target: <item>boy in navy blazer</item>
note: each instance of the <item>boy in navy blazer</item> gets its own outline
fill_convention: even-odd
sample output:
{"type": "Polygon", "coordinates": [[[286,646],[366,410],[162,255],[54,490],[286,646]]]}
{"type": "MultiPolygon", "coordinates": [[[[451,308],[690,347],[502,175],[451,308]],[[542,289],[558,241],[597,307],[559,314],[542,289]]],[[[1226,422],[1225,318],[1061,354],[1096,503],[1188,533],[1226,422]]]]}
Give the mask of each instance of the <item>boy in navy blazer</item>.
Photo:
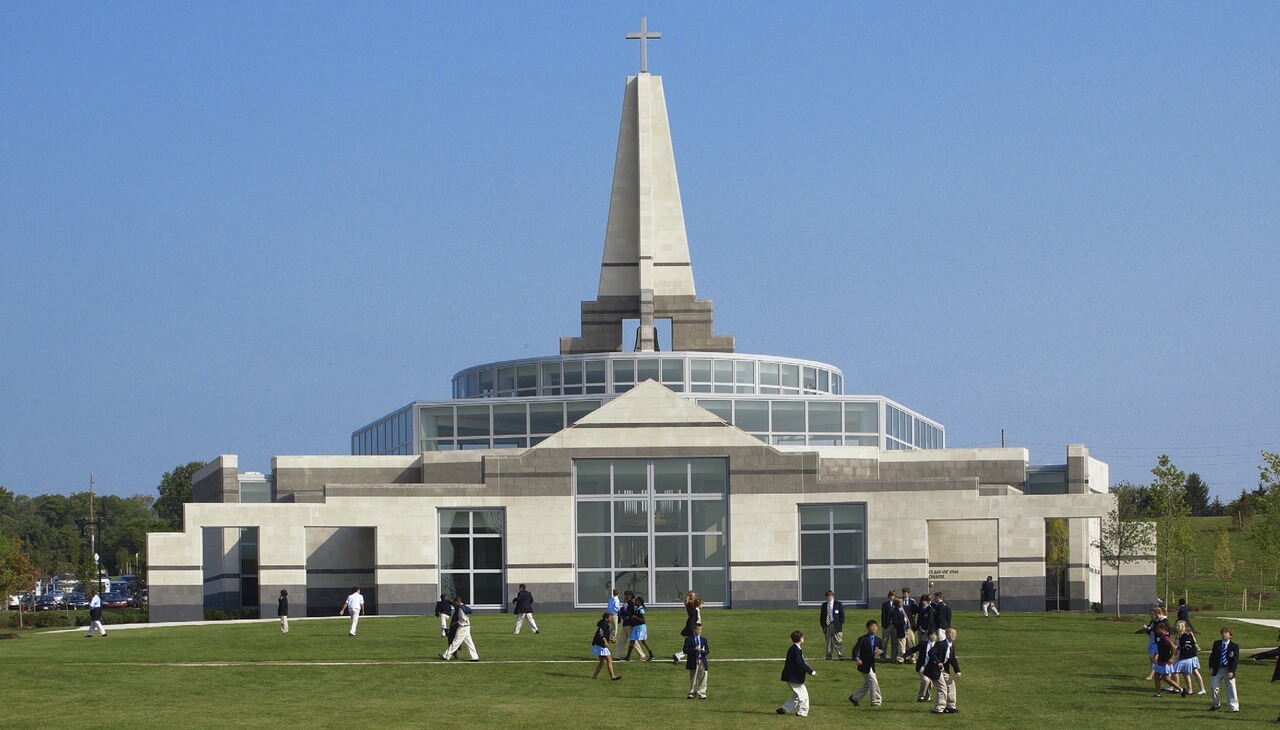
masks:
{"type": "MultiPolygon", "coordinates": [[[[1254,662],[1257,662],[1264,659],[1280,659],[1280,647],[1256,654],[1252,657],[1254,662]]],[[[1272,683],[1280,681],[1280,661],[1278,661],[1271,679],[1272,683]]],[[[1280,717],[1278,717],[1276,722],[1280,722],[1280,717]]],[[[1277,642],[1280,643],[1280,637],[1278,637],[1277,642]]]]}
{"type": "Polygon", "coordinates": [[[805,661],[802,649],[804,634],[800,631],[794,631],[791,635],[792,645],[787,652],[781,677],[782,681],[787,682],[792,692],[792,696],[781,707],[776,710],[777,714],[786,715],[794,708],[798,717],[806,717],[809,711],[809,700],[805,682],[807,676],[816,676],[817,672],[805,661]]]}
{"type": "Polygon", "coordinates": [[[955,629],[946,629],[945,638],[941,631],[938,632],[938,640],[928,652],[928,659],[925,666],[925,673],[935,687],[936,703],[932,712],[936,714],[959,712],[956,706],[956,691],[954,679],[961,676],[960,669],[954,646],[957,633],[955,629]]]}
{"type": "Polygon", "coordinates": [[[835,599],[833,591],[828,590],[825,595],[826,601],[820,605],[820,624],[826,640],[826,647],[825,658],[830,661],[834,649],[839,660],[843,660],[843,636],[844,608],[842,603],[835,599]]]}
{"type": "Polygon", "coordinates": [[[1226,683],[1226,701],[1229,712],[1239,712],[1239,705],[1235,677],[1239,656],[1239,646],[1232,639],[1233,633],[1230,627],[1223,626],[1221,630],[1221,639],[1214,642],[1209,658],[1212,677],[1212,704],[1208,709],[1215,712],[1220,706],[1220,685],[1226,683]]]}
{"type": "Polygon", "coordinates": [[[882,701],[880,689],[875,669],[876,658],[884,654],[884,641],[877,636],[878,626],[877,621],[871,620],[866,623],[867,633],[859,638],[853,652],[853,656],[858,671],[864,675],[864,680],[862,686],[849,696],[849,700],[855,707],[859,706],[859,700],[870,693],[872,707],[878,707],[882,701]]]}
{"type": "Polygon", "coordinates": [[[706,699],[706,688],[708,671],[707,660],[709,649],[706,639],[702,635],[702,623],[696,623],[694,627],[694,633],[685,639],[683,650],[686,656],[686,667],[689,671],[691,683],[689,692],[687,696],[688,699],[706,699]]]}

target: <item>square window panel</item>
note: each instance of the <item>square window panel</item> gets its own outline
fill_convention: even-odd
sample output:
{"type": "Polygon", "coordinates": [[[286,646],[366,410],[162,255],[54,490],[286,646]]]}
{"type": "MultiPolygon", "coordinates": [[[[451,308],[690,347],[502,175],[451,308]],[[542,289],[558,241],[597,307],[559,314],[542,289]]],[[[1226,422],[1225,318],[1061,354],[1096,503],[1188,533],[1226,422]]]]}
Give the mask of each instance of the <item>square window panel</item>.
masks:
{"type": "Polygon", "coordinates": [[[725,572],[721,570],[696,570],[692,572],[693,588],[705,603],[722,603],[726,601],[726,585],[725,572]]]}
{"type": "Polygon", "coordinates": [[[863,537],[861,532],[837,532],[832,535],[833,543],[833,565],[855,566],[864,564],[865,558],[863,551],[863,537]]]}
{"type": "Polygon", "coordinates": [[[577,494],[601,495],[610,493],[610,466],[608,461],[602,460],[578,460],[574,462],[575,468],[577,494]]]}
{"type": "Polygon", "coordinates": [[[653,461],[653,471],[654,491],[656,495],[673,494],[688,494],[688,461],[681,459],[662,459],[653,461]]]}
{"type": "Polygon", "coordinates": [[[692,535],[692,567],[716,567],[721,568],[725,567],[727,559],[726,540],[724,534],[713,534],[709,535],[692,535]]]}
{"type": "Polygon", "coordinates": [[[659,533],[666,532],[680,532],[685,533],[689,531],[689,523],[688,514],[689,504],[687,500],[676,500],[656,499],[654,503],[654,530],[659,533]]]}
{"type": "Polygon", "coordinates": [[[854,504],[852,505],[837,505],[831,508],[833,519],[833,526],[835,530],[863,529],[865,522],[865,505],[854,504]]]}
{"type": "Polygon", "coordinates": [[[655,585],[654,594],[651,598],[651,602],[676,603],[682,603],[686,592],[691,589],[691,579],[687,570],[660,570],[655,572],[655,585]]]}
{"type": "Polygon", "coordinates": [[[771,404],[773,432],[788,432],[803,433],[805,429],[805,405],[803,401],[773,401],[771,404]]]}
{"type": "Polygon", "coordinates": [[[691,500],[692,526],[693,532],[726,532],[726,503],[722,500],[691,500]]]}
{"type": "Polygon", "coordinates": [[[454,538],[441,538],[439,564],[442,570],[470,569],[470,539],[465,537],[456,537],[454,538]]]}
{"type": "Polygon", "coordinates": [[[578,501],[577,506],[577,532],[582,533],[610,533],[610,521],[611,503],[606,501],[578,501]]]}
{"type": "Polygon", "coordinates": [[[660,379],[659,370],[659,360],[655,358],[645,358],[637,360],[636,367],[636,382],[643,382],[647,380],[654,380],[656,381],[660,379]]]}
{"type": "Polygon", "coordinates": [[[690,459],[691,475],[691,489],[694,494],[724,494],[727,486],[727,459],[690,459]]]}
{"type": "Polygon", "coordinates": [[[858,568],[838,568],[833,571],[835,584],[833,588],[842,601],[865,602],[867,598],[865,591],[864,569],[858,568]]]}
{"type": "Polygon", "coordinates": [[[816,534],[801,534],[801,566],[831,566],[830,533],[820,533],[816,534]]]}
{"type": "Polygon", "coordinates": [[[684,378],[684,364],[682,360],[676,359],[663,359],[661,365],[661,380],[666,383],[675,382],[683,382],[684,378]]]}
{"type": "Polygon", "coordinates": [[[613,488],[614,494],[623,495],[643,495],[648,493],[648,465],[646,460],[617,460],[612,462],[613,466],[613,488]]]}
{"type": "Polygon", "coordinates": [[[687,535],[660,535],[654,538],[655,552],[654,567],[669,568],[686,568],[690,566],[689,553],[689,539],[687,535]]]}
{"type": "Polygon", "coordinates": [[[474,573],[472,577],[474,594],[472,600],[475,605],[501,605],[505,604],[504,597],[503,577],[501,573],[474,573]]]}
{"type": "Polygon", "coordinates": [[[614,567],[620,570],[626,569],[647,568],[649,564],[648,545],[648,538],[644,536],[619,535],[614,538],[614,567]]]}
{"type": "Polygon", "coordinates": [[[607,569],[611,567],[610,562],[611,546],[609,537],[597,537],[590,536],[577,538],[577,568],[600,568],[607,569]]]}
{"type": "MultiPolygon", "coordinates": [[[[819,569],[801,569],[801,601],[810,602],[820,602],[824,599],[826,590],[834,588],[830,585],[831,577],[830,571],[827,567],[819,569]]],[[[838,597],[844,595],[837,590],[838,597]]]]}
{"type": "Polygon", "coordinates": [[[620,500],[613,502],[614,520],[614,533],[648,533],[648,502],[644,500],[620,500]]]}
{"type": "Polygon", "coordinates": [[[502,538],[473,538],[473,568],[479,570],[499,570],[503,569],[502,538]]]}
{"type": "Polygon", "coordinates": [[[629,590],[637,595],[644,596],[648,596],[649,584],[649,574],[647,570],[638,571],[623,569],[619,569],[615,574],[615,584],[619,591],[624,592],[629,590]]]}
{"type": "Polygon", "coordinates": [[[743,430],[751,432],[767,432],[769,428],[769,405],[767,401],[738,400],[735,404],[734,425],[743,430]]]}
{"type": "Polygon", "coordinates": [[[440,525],[440,532],[443,534],[468,534],[470,531],[470,512],[464,511],[442,511],[439,513],[440,525]]]}
{"type": "Polygon", "coordinates": [[[577,575],[577,603],[587,605],[602,605],[606,604],[611,595],[612,582],[610,572],[606,571],[601,572],[593,571],[579,571],[577,575]]]}

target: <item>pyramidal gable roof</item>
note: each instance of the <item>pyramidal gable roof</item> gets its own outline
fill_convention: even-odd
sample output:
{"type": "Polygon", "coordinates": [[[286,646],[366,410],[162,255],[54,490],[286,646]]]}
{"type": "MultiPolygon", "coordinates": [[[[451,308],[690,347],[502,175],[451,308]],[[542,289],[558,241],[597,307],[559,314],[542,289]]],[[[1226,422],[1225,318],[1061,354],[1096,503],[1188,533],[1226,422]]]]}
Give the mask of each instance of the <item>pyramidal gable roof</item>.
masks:
{"type": "Polygon", "coordinates": [[[631,447],[711,446],[766,446],[761,441],[726,422],[719,417],[676,394],[664,386],[649,379],[579,420],[573,425],[548,438],[533,448],[592,448],[626,446],[631,447]]]}

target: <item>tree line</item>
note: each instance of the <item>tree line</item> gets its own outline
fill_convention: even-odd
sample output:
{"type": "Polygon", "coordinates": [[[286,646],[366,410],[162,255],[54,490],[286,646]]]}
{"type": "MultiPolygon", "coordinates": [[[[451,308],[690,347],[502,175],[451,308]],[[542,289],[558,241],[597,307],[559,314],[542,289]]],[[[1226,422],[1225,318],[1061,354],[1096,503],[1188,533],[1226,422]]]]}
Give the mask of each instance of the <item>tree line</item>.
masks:
{"type": "MultiPolygon", "coordinates": [[[[1245,536],[1266,568],[1258,576],[1280,594],[1280,453],[1262,451],[1258,488],[1243,491],[1238,498],[1224,505],[1216,496],[1211,503],[1208,499],[1208,487],[1197,473],[1186,474],[1166,455],[1161,455],[1152,471],[1153,480],[1149,484],[1139,485],[1123,482],[1111,488],[1117,497],[1117,509],[1103,525],[1102,550],[1108,563],[1115,567],[1117,555],[1145,546],[1149,549],[1151,538],[1155,540],[1157,576],[1163,598],[1168,603],[1174,579],[1185,585],[1189,577],[1189,562],[1195,551],[1190,520],[1192,516],[1230,516],[1245,536]],[[1130,550],[1110,550],[1106,543],[1126,542],[1130,550]]],[[[1222,526],[1217,531],[1213,565],[1214,577],[1222,584],[1224,593],[1237,565],[1231,555],[1228,527],[1222,526]]]]}
{"type": "MultiPolygon", "coordinates": [[[[68,494],[18,495],[0,486],[0,584],[8,574],[22,577],[14,586],[0,586],[10,593],[29,589],[27,578],[29,571],[18,563],[24,560],[39,577],[70,576],[91,583],[97,578],[89,538],[89,495],[87,491],[68,494]]],[[[125,497],[111,495],[94,497],[95,537],[101,566],[109,574],[142,573],[145,566],[146,533],[150,532],[182,530],[182,506],[191,500],[191,477],[206,463],[190,462],[165,473],[157,487],[157,495],[141,494],[125,497]]]]}

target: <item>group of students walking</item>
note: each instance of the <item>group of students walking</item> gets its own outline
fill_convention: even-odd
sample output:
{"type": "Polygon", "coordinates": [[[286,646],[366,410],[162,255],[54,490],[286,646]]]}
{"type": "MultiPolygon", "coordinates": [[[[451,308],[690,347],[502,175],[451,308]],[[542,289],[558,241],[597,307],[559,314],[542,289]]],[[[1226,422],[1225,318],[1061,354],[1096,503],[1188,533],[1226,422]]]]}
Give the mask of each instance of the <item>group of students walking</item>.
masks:
{"type": "MultiPolygon", "coordinates": [[[[634,652],[643,661],[650,662],[654,660],[655,654],[648,641],[647,611],[644,598],[628,590],[621,593],[614,588],[605,610],[597,624],[592,641],[592,655],[598,660],[592,678],[597,678],[603,669],[607,669],[611,680],[620,680],[621,676],[616,673],[610,645],[627,640],[627,653],[619,660],[630,661],[634,652]]],[[[707,685],[709,645],[702,634],[701,609],[704,602],[691,589],[685,596],[686,622],[681,631],[684,641],[681,650],[671,655],[674,663],[684,661],[690,674],[690,687],[686,697],[690,699],[707,699],[707,685]]]]}
{"type": "MultiPolygon", "coordinates": [[[[1186,698],[1195,689],[1193,678],[1197,681],[1200,689],[1194,693],[1201,696],[1207,694],[1204,678],[1201,674],[1200,648],[1189,614],[1185,599],[1180,599],[1176,622],[1171,631],[1166,609],[1161,605],[1149,610],[1147,622],[1135,632],[1148,635],[1148,651],[1151,667],[1147,680],[1153,682],[1156,698],[1162,697],[1164,692],[1172,692],[1186,698]]],[[[1240,647],[1233,639],[1233,630],[1228,626],[1222,626],[1219,632],[1220,638],[1213,643],[1208,653],[1211,699],[1210,711],[1218,711],[1225,703],[1226,711],[1233,713],[1240,711],[1236,677],[1240,655],[1240,647]]],[[[1280,647],[1272,650],[1258,653],[1253,656],[1254,661],[1280,658],[1280,647]]],[[[1271,681],[1280,681],[1280,662],[1271,681]]]]}

